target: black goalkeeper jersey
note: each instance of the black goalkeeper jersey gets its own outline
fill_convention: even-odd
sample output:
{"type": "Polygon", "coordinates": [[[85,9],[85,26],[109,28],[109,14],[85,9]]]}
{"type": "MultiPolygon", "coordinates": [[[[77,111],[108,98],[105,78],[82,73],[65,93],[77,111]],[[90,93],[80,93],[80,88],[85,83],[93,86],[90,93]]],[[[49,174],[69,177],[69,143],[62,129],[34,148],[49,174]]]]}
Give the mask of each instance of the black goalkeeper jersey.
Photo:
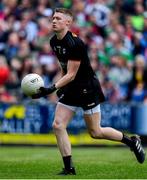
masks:
{"type": "Polygon", "coordinates": [[[58,40],[56,35],[53,36],[50,41],[50,44],[60,63],[64,73],[66,74],[67,72],[67,66],[68,60],[82,61],[81,62],[81,63],[78,71],[74,81],[83,82],[90,80],[95,74],[90,64],[90,61],[88,56],[86,47],[82,40],[79,38],[74,34],[68,31],[64,38],[62,40],[58,40]]]}
{"type": "Polygon", "coordinates": [[[60,63],[63,71],[66,75],[67,71],[67,65],[69,60],[80,61],[81,61],[78,71],[74,80],[58,90],[57,94],[59,98],[59,102],[61,102],[68,105],[80,106],[84,109],[88,109],[94,107],[99,103],[104,101],[104,96],[99,82],[91,66],[87,51],[87,49],[83,41],[74,34],[71,32],[69,30],[62,40],[58,40],[56,35],[53,36],[50,41],[50,44],[60,63]]]}

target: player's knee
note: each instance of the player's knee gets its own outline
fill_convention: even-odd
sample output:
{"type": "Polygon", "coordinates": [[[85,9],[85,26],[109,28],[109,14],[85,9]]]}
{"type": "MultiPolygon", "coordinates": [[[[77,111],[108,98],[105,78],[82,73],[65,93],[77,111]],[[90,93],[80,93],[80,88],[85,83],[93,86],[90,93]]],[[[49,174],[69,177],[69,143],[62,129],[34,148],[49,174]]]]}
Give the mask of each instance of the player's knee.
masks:
{"type": "Polygon", "coordinates": [[[89,132],[91,137],[95,139],[102,139],[103,137],[102,131],[101,130],[97,130],[91,129],[89,132]]]}
{"type": "Polygon", "coordinates": [[[59,131],[65,128],[63,127],[65,126],[61,125],[63,124],[57,121],[55,121],[52,126],[54,131],[59,131]]]}

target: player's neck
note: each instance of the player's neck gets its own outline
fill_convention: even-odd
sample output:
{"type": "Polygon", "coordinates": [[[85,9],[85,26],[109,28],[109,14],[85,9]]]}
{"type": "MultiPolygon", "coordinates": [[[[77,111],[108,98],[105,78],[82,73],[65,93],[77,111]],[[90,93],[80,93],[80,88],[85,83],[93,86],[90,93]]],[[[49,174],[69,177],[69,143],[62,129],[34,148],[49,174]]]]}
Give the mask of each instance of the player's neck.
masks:
{"type": "Polygon", "coordinates": [[[62,40],[67,33],[69,31],[67,29],[61,32],[56,32],[57,39],[62,40]]]}

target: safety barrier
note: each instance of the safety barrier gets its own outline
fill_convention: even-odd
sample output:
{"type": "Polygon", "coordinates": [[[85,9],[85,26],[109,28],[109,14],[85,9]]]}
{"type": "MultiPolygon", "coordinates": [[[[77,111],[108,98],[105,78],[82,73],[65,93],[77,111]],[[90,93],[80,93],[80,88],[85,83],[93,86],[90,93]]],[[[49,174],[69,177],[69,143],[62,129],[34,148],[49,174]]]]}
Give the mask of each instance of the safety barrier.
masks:
{"type": "MultiPolygon", "coordinates": [[[[52,125],[54,114],[56,104],[50,103],[40,103],[36,101],[30,101],[30,102],[18,104],[12,104],[0,103],[0,143],[4,143],[11,142],[15,141],[17,143],[22,143],[26,144],[28,142],[31,144],[39,142],[39,144],[54,144],[57,142],[52,134],[52,125]],[[23,135],[27,135],[25,140],[23,139],[23,135]],[[48,140],[48,135],[53,138],[48,140]],[[13,134],[12,139],[8,136],[13,134]]],[[[101,112],[102,118],[101,125],[104,127],[108,126],[113,127],[119,130],[128,132],[129,133],[135,133],[141,135],[147,135],[147,105],[143,104],[139,104],[121,103],[115,104],[105,103],[101,105],[101,112]]],[[[84,138],[88,136],[85,133],[86,127],[85,123],[83,119],[83,114],[81,109],[79,108],[74,117],[70,123],[68,127],[68,131],[72,134],[71,141],[76,144],[80,143],[81,144],[89,143],[95,144],[95,141],[84,138]],[[76,137],[80,137],[82,136],[81,140],[76,137]]]]}

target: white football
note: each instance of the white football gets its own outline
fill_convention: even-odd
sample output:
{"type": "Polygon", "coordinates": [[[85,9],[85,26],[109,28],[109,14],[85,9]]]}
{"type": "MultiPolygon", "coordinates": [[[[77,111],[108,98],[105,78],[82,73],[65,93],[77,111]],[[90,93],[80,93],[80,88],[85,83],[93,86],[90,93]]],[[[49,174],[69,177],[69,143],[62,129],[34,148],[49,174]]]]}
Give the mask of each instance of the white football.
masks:
{"type": "Polygon", "coordinates": [[[37,93],[40,87],[44,87],[44,82],[41,76],[37,74],[33,73],[29,74],[28,74],[25,76],[24,77],[21,82],[21,88],[24,94],[28,96],[31,96],[37,93]]]}

